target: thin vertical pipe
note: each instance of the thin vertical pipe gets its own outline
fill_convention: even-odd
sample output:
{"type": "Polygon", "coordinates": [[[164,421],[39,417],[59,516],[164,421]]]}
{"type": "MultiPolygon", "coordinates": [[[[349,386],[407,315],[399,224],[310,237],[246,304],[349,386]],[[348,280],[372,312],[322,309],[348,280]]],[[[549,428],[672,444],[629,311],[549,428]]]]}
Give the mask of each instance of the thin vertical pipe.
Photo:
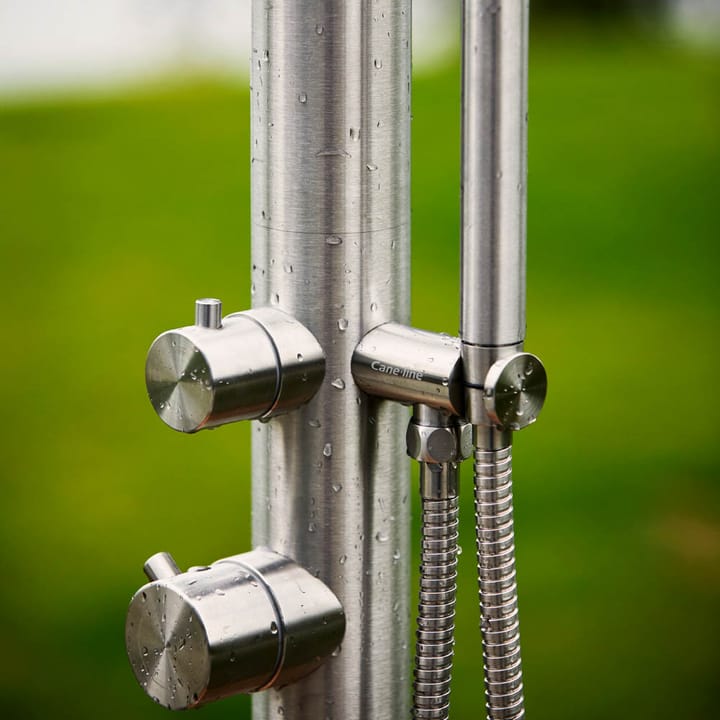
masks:
{"type": "Polygon", "coordinates": [[[326,355],[325,384],[311,402],[296,412],[253,427],[253,541],[289,556],[319,576],[341,598],[347,617],[347,631],[340,651],[310,677],[282,689],[254,697],[254,720],[392,720],[409,716],[409,477],[403,442],[407,413],[395,403],[368,398],[354,385],[350,365],[353,350],[364,333],[386,321],[408,322],[409,306],[410,18],[410,0],[286,1],[254,0],[252,67],[252,221],[253,305],[271,305],[294,315],[316,336],[326,355]]]}
{"type": "Polygon", "coordinates": [[[479,346],[508,346],[522,342],[525,336],[525,265],[527,145],[527,80],[528,0],[463,0],[462,192],[462,248],[461,337],[464,344],[479,346]]]}

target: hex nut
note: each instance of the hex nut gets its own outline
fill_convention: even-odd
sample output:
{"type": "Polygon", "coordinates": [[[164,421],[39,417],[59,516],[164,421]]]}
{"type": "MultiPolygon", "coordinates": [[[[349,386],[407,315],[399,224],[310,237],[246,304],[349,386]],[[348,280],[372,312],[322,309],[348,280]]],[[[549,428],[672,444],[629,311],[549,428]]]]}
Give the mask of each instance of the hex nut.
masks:
{"type": "Polygon", "coordinates": [[[406,436],[407,450],[409,456],[422,462],[439,463],[451,462],[457,459],[459,454],[458,439],[455,427],[430,427],[418,425],[411,421],[408,427],[406,436]]]}
{"type": "Polygon", "coordinates": [[[457,425],[455,429],[458,436],[459,450],[459,459],[464,460],[472,456],[473,448],[472,425],[463,421],[457,425]]]}

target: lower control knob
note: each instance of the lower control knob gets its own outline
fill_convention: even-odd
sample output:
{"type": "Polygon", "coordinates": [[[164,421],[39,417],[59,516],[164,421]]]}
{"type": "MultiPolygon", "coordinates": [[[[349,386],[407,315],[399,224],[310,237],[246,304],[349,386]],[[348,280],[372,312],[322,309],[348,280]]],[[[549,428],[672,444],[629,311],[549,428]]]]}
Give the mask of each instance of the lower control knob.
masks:
{"type": "Polygon", "coordinates": [[[345,616],[340,602],[324,583],[289,559],[262,547],[250,552],[221,560],[211,565],[153,581],[140,589],[131,600],[126,623],[126,648],[136,679],[148,695],[160,704],[174,710],[186,709],[239,693],[249,693],[293,682],[318,668],[341,642],[345,627],[345,616]]]}

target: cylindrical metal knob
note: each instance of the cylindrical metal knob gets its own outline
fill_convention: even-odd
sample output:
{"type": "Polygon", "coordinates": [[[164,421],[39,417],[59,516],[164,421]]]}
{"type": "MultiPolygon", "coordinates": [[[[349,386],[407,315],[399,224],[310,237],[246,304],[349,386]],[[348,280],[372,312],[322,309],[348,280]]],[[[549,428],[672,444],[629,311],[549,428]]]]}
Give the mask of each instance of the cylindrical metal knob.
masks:
{"type": "Polygon", "coordinates": [[[489,417],[496,427],[507,430],[520,430],[536,420],[544,403],[547,391],[547,375],[542,362],[533,354],[522,352],[496,361],[490,368],[485,379],[483,394],[484,405],[489,417]]]}
{"type": "Polygon", "coordinates": [[[324,353],[313,335],[295,319],[281,311],[265,308],[230,315],[220,322],[218,301],[203,300],[197,310],[197,324],[163,333],[151,345],[146,364],[146,384],[151,403],[162,420],[174,429],[189,433],[244,419],[264,419],[289,411],[312,398],[324,378],[324,353]]]}
{"type": "Polygon", "coordinates": [[[126,621],[126,648],[136,678],[147,694],[160,704],[175,710],[198,706],[236,693],[248,693],[293,682],[318,667],[342,641],[345,625],[344,612],[338,599],[322,582],[292,561],[267,549],[262,548],[145,585],[132,598],[126,621]]]}

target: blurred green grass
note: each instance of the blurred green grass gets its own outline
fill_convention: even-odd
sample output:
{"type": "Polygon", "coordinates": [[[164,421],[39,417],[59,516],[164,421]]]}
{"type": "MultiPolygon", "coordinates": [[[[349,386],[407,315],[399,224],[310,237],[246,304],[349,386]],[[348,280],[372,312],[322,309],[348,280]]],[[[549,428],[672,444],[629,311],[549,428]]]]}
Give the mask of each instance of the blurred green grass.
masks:
{"type": "MultiPolygon", "coordinates": [[[[531,52],[530,121],[528,347],[545,359],[550,375],[550,398],[539,424],[518,437],[515,456],[518,552],[527,700],[532,718],[704,718],[716,716],[720,637],[720,571],[719,402],[713,374],[719,346],[720,66],[718,55],[695,53],[660,38],[619,29],[543,28],[534,33],[531,52]]],[[[163,429],[146,403],[142,374],[147,346],[158,331],[189,321],[195,296],[218,295],[233,309],[249,305],[249,120],[247,91],[219,81],[197,81],[186,85],[150,88],[112,97],[0,106],[0,281],[5,292],[2,400],[0,541],[3,575],[0,693],[7,718],[165,717],[136,687],[124,657],[123,627],[126,602],[141,581],[140,562],[157,549],[171,549],[183,567],[249,548],[249,433],[245,424],[187,438],[163,429]]],[[[413,322],[420,327],[453,332],[457,329],[458,281],[459,70],[449,66],[413,81],[413,322]]],[[[481,715],[481,668],[473,567],[469,468],[465,466],[460,603],[453,717],[463,720],[481,715]]],[[[206,717],[248,717],[248,698],[237,698],[202,710],[206,717]]]]}

